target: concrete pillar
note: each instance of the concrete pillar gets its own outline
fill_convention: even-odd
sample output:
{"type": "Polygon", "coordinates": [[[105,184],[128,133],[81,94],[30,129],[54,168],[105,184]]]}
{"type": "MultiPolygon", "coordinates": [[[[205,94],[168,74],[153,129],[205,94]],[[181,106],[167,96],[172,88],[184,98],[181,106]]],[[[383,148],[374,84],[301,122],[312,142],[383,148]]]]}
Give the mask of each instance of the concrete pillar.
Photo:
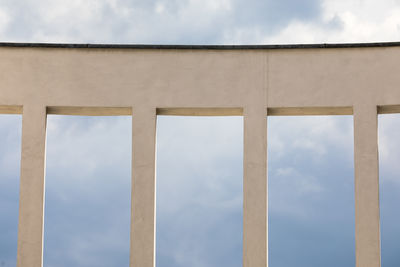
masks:
{"type": "Polygon", "coordinates": [[[41,267],[43,255],[43,231],[44,209],[45,158],[46,126],[46,107],[38,105],[28,105],[23,107],[21,164],[20,183],[19,217],[18,232],[18,240],[17,267],[41,267]]]}
{"type": "Polygon", "coordinates": [[[354,106],[354,136],[355,178],[355,224],[356,246],[356,267],[380,267],[380,224],[379,201],[379,185],[378,162],[377,110],[376,105],[360,104],[354,106]]]}
{"type": "Polygon", "coordinates": [[[155,176],[156,122],[156,108],[133,108],[132,131],[132,143],[133,147],[132,160],[132,196],[131,233],[130,262],[131,267],[155,267],[155,176]]]}
{"type": "Polygon", "coordinates": [[[244,157],[243,206],[243,267],[266,267],[268,263],[267,250],[267,156],[267,120],[265,107],[249,107],[244,109],[244,157]]]}

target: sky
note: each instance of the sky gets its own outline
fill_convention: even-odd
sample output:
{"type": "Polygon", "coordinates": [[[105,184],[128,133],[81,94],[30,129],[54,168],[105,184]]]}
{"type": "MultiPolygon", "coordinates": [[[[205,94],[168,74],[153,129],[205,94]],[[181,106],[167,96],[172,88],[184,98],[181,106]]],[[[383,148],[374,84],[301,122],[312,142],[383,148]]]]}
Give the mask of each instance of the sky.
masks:
{"type": "MultiPolygon", "coordinates": [[[[0,42],[110,43],[133,44],[278,44],[400,41],[400,0],[344,0],[265,0],[68,0],[0,0],[0,42]]],[[[242,117],[204,118],[159,116],[157,124],[157,196],[156,257],[157,267],[242,267],[242,199],[243,121],[242,117]]],[[[354,266],[354,227],[353,122],[351,116],[268,117],[269,255],[270,267],[354,266]]],[[[48,116],[44,248],[44,266],[128,266],[129,258],[130,184],[131,162],[131,119],[127,117],[86,117],[48,116]]],[[[399,266],[398,241],[400,237],[400,217],[395,206],[400,200],[400,139],[400,115],[381,115],[379,119],[379,134],[382,259],[383,267],[399,266]]],[[[21,115],[0,115],[0,267],[15,266],[18,212],[19,164],[21,141],[21,115]]]]}

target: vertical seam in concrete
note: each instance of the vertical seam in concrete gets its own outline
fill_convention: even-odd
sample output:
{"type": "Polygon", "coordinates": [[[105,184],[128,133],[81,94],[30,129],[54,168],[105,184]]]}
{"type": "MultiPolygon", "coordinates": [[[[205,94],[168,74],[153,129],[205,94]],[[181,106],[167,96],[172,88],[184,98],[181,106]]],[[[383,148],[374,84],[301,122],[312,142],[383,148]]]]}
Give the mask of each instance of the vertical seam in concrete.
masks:
{"type": "Polygon", "coordinates": [[[265,106],[267,109],[268,105],[268,99],[270,83],[269,81],[270,75],[270,65],[269,67],[270,61],[270,57],[269,53],[271,53],[267,50],[265,53],[264,68],[264,87],[265,97],[264,95],[265,102],[265,106]]]}
{"type": "Polygon", "coordinates": [[[268,267],[269,263],[268,261],[269,257],[268,252],[269,239],[269,235],[268,228],[269,228],[268,221],[268,211],[269,213],[268,204],[268,151],[268,116],[267,112],[268,104],[269,80],[269,52],[268,49],[265,53],[264,66],[264,71],[263,69],[264,75],[264,86],[263,84],[264,90],[264,98],[265,104],[264,102],[266,126],[267,127],[266,132],[266,142],[265,149],[266,149],[265,153],[266,157],[265,168],[266,190],[266,209],[265,214],[266,228],[266,266],[268,267]]]}

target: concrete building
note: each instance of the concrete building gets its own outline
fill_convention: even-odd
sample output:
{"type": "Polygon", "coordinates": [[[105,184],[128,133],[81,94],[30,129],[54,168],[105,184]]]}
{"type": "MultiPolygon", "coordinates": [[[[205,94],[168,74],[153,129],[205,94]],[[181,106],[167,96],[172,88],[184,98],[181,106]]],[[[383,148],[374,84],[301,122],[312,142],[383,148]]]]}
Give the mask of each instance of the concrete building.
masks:
{"type": "Polygon", "coordinates": [[[43,249],[44,186],[46,123],[46,114],[95,115],[132,115],[132,200],[130,267],[154,267],[155,257],[155,141],[156,115],[196,115],[201,116],[244,115],[243,240],[243,267],[267,267],[267,116],[302,115],[330,115],[345,114],[354,116],[356,267],[380,267],[380,236],[377,125],[377,113],[400,113],[400,43],[258,46],[177,46],[121,45],[40,44],[0,43],[0,113],[23,114],[19,220],[17,267],[42,267],[43,249]]]}

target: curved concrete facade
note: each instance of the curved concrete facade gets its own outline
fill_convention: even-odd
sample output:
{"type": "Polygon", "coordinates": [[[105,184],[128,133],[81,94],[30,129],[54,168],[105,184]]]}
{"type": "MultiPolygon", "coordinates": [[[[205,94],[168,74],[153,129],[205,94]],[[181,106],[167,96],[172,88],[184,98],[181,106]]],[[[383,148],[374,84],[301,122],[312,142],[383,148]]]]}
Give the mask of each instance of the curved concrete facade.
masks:
{"type": "Polygon", "coordinates": [[[380,247],[377,118],[378,113],[400,112],[400,77],[399,73],[400,47],[399,43],[375,44],[360,44],[277,46],[144,46],[33,44],[4,44],[0,45],[0,113],[23,113],[23,123],[18,248],[17,267],[42,267],[46,114],[102,115],[133,115],[131,251],[130,267],[155,267],[155,136],[157,115],[244,115],[243,267],[267,267],[267,115],[317,115],[354,114],[356,267],[380,267],[380,247]]]}

